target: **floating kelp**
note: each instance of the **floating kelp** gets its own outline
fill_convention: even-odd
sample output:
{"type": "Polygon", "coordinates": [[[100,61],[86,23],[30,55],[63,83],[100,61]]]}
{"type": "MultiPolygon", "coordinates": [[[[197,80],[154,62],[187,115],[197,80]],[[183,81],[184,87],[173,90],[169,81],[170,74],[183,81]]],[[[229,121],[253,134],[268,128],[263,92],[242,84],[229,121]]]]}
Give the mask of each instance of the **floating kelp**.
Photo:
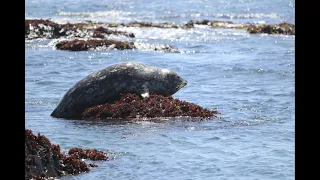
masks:
{"type": "MultiPolygon", "coordinates": [[[[60,152],[60,145],[55,145],[50,143],[49,139],[39,133],[37,136],[33,134],[31,130],[25,128],[25,179],[44,179],[50,177],[59,177],[63,175],[71,174],[72,175],[90,171],[88,165],[82,160],[87,158],[93,160],[108,160],[108,157],[102,152],[94,149],[90,150],[91,149],[84,150],[80,148],[76,148],[69,150],[69,155],[68,157],[60,152]],[[79,155],[79,152],[85,152],[86,156],[79,155]]],[[[89,164],[90,167],[97,167],[97,165],[93,164],[89,164]]]]}
{"type": "Polygon", "coordinates": [[[92,120],[102,120],[114,118],[118,119],[121,118],[141,118],[145,117],[149,118],[162,117],[178,117],[182,116],[195,117],[199,117],[205,119],[217,117],[214,115],[220,113],[215,110],[209,110],[202,107],[198,105],[177,99],[176,99],[171,96],[166,97],[161,95],[152,94],[147,97],[143,98],[135,94],[126,93],[128,94],[121,94],[120,100],[112,104],[104,104],[85,109],[81,116],[83,119],[92,120]]]}

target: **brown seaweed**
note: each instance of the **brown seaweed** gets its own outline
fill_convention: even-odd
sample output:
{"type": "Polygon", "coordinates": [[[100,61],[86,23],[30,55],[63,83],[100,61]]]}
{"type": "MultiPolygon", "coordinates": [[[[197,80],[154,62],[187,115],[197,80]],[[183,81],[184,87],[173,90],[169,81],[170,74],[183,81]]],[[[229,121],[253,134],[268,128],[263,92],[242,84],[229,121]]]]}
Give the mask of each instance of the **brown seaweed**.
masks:
{"type": "Polygon", "coordinates": [[[194,117],[209,118],[213,118],[215,114],[219,114],[219,112],[214,110],[209,110],[202,107],[198,105],[177,99],[176,99],[171,96],[166,97],[161,95],[153,94],[149,95],[149,97],[143,98],[135,94],[128,93],[120,95],[120,100],[112,104],[104,104],[85,109],[81,116],[83,119],[98,120],[112,118],[133,118],[146,117],[150,118],[159,117],[172,117],[183,116],[194,117]]]}

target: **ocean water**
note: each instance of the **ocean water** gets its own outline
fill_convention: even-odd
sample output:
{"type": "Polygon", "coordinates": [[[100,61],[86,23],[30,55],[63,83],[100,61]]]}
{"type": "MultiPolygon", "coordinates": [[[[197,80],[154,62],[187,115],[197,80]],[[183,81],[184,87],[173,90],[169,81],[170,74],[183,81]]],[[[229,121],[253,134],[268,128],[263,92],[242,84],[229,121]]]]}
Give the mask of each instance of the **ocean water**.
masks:
{"type": "MultiPolygon", "coordinates": [[[[63,176],[60,180],[85,180],[89,179],[102,180],[108,179],[129,180],[154,180],[173,179],[177,180],[230,179],[261,179],[266,180],[295,179],[295,36],[258,34],[248,34],[245,30],[209,28],[200,26],[192,29],[172,29],[123,27],[116,30],[131,32],[135,34],[135,38],[114,37],[123,40],[128,40],[146,44],[141,49],[131,50],[95,50],[76,52],[56,50],[52,45],[54,40],[42,39],[25,41],[25,126],[35,133],[39,132],[49,138],[53,144],[59,144],[64,152],[73,147],[94,148],[108,153],[109,161],[95,162],[99,167],[91,169],[90,173],[84,173],[74,176],[63,176]],[[135,61],[162,68],[167,68],[175,71],[182,77],[188,81],[188,85],[177,92],[173,97],[200,105],[209,109],[218,109],[220,119],[192,122],[177,118],[172,120],[127,122],[121,123],[93,122],[52,118],[50,115],[66,91],[78,81],[92,72],[113,64],[127,61],[135,61]],[[150,47],[155,44],[169,44],[178,48],[180,52],[156,52],[150,47]]],[[[27,0],[25,4],[25,19],[44,18],[60,23],[70,22],[95,21],[125,23],[134,21],[153,22],[171,22],[182,24],[192,20],[207,19],[259,24],[288,22],[295,24],[295,1],[285,0],[219,0],[215,1],[205,0],[170,1],[164,0],[153,1],[141,0],[120,1],[116,0],[80,0],[76,1],[64,0],[27,0]]]]}

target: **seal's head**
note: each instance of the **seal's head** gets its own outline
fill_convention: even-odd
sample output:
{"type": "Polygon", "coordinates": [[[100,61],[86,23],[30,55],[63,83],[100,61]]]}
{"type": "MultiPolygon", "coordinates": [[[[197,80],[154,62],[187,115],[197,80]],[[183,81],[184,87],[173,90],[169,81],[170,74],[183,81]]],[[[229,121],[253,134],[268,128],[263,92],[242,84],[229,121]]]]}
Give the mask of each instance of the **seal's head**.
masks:
{"type": "Polygon", "coordinates": [[[165,69],[158,69],[158,73],[160,74],[159,78],[153,81],[152,82],[149,86],[151,92],[154,92],[158,94],[165,95],[165,96],[172,95],[187,85],[187,81],[181,77],[175,72],[171,70],[165,69]]]}
{"type": "Polygon", "coordinates": [[[186,86],[187,85],[187,81],[181,77],[175,72],[172,71],[165,76],[167,76],[166,78],[168,81],[168,87],[170,91],[170,94],[173,94],[180,90],[182,88],[186,86]]]}

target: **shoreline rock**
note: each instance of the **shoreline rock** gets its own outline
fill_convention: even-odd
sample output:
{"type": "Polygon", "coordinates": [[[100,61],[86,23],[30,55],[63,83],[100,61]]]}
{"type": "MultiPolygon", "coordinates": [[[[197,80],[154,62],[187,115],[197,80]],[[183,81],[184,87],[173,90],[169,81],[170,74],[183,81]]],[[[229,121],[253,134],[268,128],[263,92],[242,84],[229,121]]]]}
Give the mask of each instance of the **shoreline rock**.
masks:
{"type": "MultiPolygon", "coordinates": [[[[69,150],[68,157],[60,152],[60,145],[51,144],[48,138],[42,135],[38,134],[37,136],[33,134],[32,130],[25,129],[25,180],[34,179],[43,179],[53,177],[60,177],[64,175],[72,175],[89,172],[90,170],[88,166],[85,161],[82,161],[82,159],[100,160],[104,161],[108,160],[108,156],[104,153],[95,149],[88,149],[74,148],[69,150]],[[85,154],[86,156],[82,155],[85,154]]],[[[89,164],[90,167],[99,167],[95,164],[89,164]]]]}

